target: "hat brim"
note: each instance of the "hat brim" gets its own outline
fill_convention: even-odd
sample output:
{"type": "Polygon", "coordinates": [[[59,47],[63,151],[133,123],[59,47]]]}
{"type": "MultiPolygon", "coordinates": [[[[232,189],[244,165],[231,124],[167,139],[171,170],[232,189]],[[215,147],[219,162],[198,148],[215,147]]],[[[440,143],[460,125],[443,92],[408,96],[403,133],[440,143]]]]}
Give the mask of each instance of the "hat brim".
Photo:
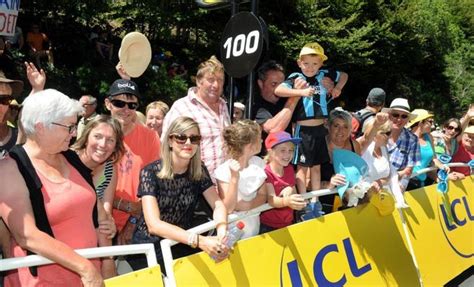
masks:
{"type": "Polygon", "coordinates": [[[270,148],[274,148],[276,146],[287,142],[291,142],[296,145],[301,143],[302,141],[302,139],[300,138],[289,138],[291,139],[286,139],[278,142],[272,145],[270,148]]]}
{"type": "Polygon", "coordinates": [[[151,46],[146,36],[138,32],[131,32],[124,37],[122,41],[121,46],[119,50],[119,58],[120,62],[128,75],[135,78],[141,76],[145,71],[150,63],[152,54],[151,50],[151,46]]]}
{"type": "Polygon", "coordinates": [[[306,55],[317,55],[321,57],[323,62],[329,59],[328,58],[326,55],[319,53],[318,53],[313,50],[314,51],[304,51],[299,54],[299,57],[306,55]]]}
{"type": "Polygon", "coordinates": [[[408,128],[412,126],[417,123],[429,118],[433,118],[435,116],[432,114],[426,114],[417,118],[417,116],[413,114],[410,114],[410,116],[414,116],[414,118],[409,120],[413,121],[406,124],[408,128]]]}
{"type": "Polygon", "coordinates": [[[12,90],[12,96],[15,97],[20,95],[23,90],[23,86],[24,86],[23,82],[19,80],[12,80],[4,78],[2,78],[1,80],[0,78],[0,83],[4,83],[9,84],[12,90]]]}
{"type": "Polygon", "coordinates": [[[464,131],[464,133],[473,134],[474,134],[474,125],[470,125],[472,126],[468,126],[464,131]]]}

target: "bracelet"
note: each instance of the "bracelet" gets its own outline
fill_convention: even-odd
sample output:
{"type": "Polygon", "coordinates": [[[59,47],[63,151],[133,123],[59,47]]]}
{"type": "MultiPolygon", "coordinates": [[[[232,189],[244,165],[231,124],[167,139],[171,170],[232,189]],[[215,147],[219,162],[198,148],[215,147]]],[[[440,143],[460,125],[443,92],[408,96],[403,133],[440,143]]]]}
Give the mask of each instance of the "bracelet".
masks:
{"type": "Polygon", "coordinates": [[[189,233],[188,238],[188,245],[193,248],[196,248],[198,243],[198,235],[195,233],[189,233]]]}
{"type": "Polygon", "coordinates": [[[120,197],[117,205],[117,209],[120,210],[120,206],[122,201],[122,197],[121,199],[120,197]]]}

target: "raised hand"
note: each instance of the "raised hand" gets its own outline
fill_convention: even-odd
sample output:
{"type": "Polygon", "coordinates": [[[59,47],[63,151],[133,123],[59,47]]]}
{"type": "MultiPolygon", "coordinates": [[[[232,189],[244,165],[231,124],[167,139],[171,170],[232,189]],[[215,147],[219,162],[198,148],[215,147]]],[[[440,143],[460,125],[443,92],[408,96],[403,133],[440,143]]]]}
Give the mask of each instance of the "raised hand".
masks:
{"type": "Polygon", "coordinates": [[[116,66],[116,70],[120,77],[125,80],[130,80],[131,78],[127,73],[124,68],[122,64],[119,62],[116,66]]]}
{"type": "Polygon", "coordinates": [[[43,90],[46,82],[46,75],[43,69],[38,70],[34,64],[30,62],[24,62],[25,65],[27,77],[31,86],[32,86],[32,93],[38,92],[43,90]]]}

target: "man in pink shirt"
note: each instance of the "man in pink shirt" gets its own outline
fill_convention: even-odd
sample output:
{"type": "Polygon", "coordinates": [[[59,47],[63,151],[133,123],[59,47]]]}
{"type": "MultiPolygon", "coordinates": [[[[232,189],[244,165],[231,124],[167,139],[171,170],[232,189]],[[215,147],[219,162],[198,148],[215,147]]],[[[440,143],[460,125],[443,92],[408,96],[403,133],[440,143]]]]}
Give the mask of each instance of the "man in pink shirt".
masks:
{"type": "MultiPolygon", "coordinates": [[[[191,87],[188,91],[187,96],[175,101],[170,110],[167,114],[164,119],[162,131],[162,136],[165,135],[171,123],[177,118],[183,116],[187,116],[192,118],[198,123],[202,137],[200,146],[201,150],[201,158],[208,170],[214,183],[215,183],[214,173],[216,168],[225,161],[224,145],[223,143],[222,132],[226,126],[230,125],[230,117],[226,103],[222,97],[224,81],[225,78],[223,65],[214,55],[212,57],[199,65],[196,77],[196,87],[191,87]]],[[[193,225],[198,225],[212,219],[212,211],[205,200],[201,197],[195,212],[194,222],[193,225]]]]}
{"type": "Polygon", "coordinates": [[[187,116],[193,118],[199,125],[202,138],[200,147],[201,149],[201,156],[214,182],[214,172],[218,165],[224,162],[225,156],[223,149],[222,131],[226,126],[230,125],[230,118],[226,103],[222,97],[224,81],[224,69],[222,63],[218,61],[216,57],[212,57],[199,65],[196,77],[196,87],[191,87],[188,91],[187,96],[175,101],[170,110],[164,119],[162,136],[164,135],[173,121],[180,116],[187,116]]]}
{"type": "Polygon", "coordinates": [[[121,124],[124,135],[125,154],[117,165],[117,183],[113,207],[113,216],[119,232],[117,240],[119,244],[128,244],[134,232],[137,219],[141,214],[141,203],[137,197],[137,188],[138,188],[140,172],[143,167],[159,158],[160,146],[160,140],[157,133],[140,124],[136,124],[136,110],[139,104],[138,100],[140,96],[137,86],[132,80],[121,79],[115,81],[110,87],[108,96],[105,100],[106,107],[111,113],[112,117],[118,120],[121,124]]]}

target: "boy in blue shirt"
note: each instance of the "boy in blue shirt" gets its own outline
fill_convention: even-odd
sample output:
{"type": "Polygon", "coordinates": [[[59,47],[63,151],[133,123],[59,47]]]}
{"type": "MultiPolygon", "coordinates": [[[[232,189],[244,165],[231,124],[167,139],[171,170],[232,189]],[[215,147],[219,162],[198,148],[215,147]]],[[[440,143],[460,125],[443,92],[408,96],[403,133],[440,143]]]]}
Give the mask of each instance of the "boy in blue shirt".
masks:
{"type": "Polygon", "coordinates": [[[293,114],[293,120],[296,124],[293,136],[302,138],[302,144],[296,149],[295,162],[297,165],[297,188],[299,193],[306,193],[306,181],[308,169],[310,170],[311,190],[319,190],[321,174],[320,169],[321,164],[330,160],[327,154],[318,152],[325,149],[327,130],[324,126],[325,120],[328,116],[330,109],[328,105],[335,98],[339,97],[342,89],[346,83],[348,78],[347,73],[337,71],[330,69],[320,69],[328,58],[324,53],[324,49],[317,43],[308,43],[301,49],[297,63],[301,70],[301,72],[292,73],[285,82],[281,83],[275,90],[276,95],[282,97],[302,97],[298,103],[293,114]],[[293,83],[296,78],[303,78],[308,84],[306,89],[293,89],[293,83]],[[323,77],[329,77],[335,84],[334,88],[327,90],[322,84],[323,77]]]}

